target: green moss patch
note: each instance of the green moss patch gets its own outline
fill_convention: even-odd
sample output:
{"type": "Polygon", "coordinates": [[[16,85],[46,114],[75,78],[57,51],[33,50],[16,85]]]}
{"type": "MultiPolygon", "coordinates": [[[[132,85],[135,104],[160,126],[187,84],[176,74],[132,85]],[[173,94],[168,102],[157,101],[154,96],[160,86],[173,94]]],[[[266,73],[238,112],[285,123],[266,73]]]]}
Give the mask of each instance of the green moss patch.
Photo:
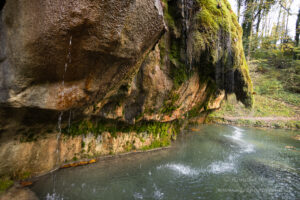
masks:
{"type": "Polygon", "coordinates": [[[173,81],[175,90],[179,88],[184,82],[188,80],[189,74],[186,64],[185,58],[181,56],[181,51],[185,50],[186,48],[182,38],[180,38],[182,26],[180,22],[182,20],[180,12],[175,1],[169,0],[163,0],[164,8],[164,17],[167,24],[169,28],[168,37],[163,37],[159,44],[161,54],[161,58],[162,64],[166,64],[163,62],[166,55],[170,63],[170,77],[173,81]]]}
{"type": "MultiPolygon", "coordinates": [[[[153,121],[142,121],[137,123],[133,125],[127,124],[123,122],[118,122],[111,120],[84,120],[84,121],[72,124],[71,127],[66,127],[68,128],[63,129],[62,133],[68,136],[73,136],[86,135],[90,133],[95,135],[95,136],[99,135],[103,132],[109,132],[113,137],[117,137],[117,132],[127,133],[132,132],[136,132],[137,134],[144,133],[151,134],[154,138],[153,142],[149,146],[145,146],[142,150],[147,150],[160,147],[165,147],[171,144],[172,139],[176,138],[176,135],[179,133],[181,125],[178,121],[169,122],[165,123],[153,121]]],[[[134,149],[134,145],[130,143],[125,146],[126,151],[130,151],[134,149]]],[[[82,144],[83,148],[85,145],[83,142],[82,144]]]]}
{"type": "Polygon", "coordinates": [[[177,137],[175,136],[179,133],[181,125],[180,124],[178,121],[175,121],[171,123],[164,123],[165,125],[158,128],[159,129],[155,128],[155,135],[154,133],[155,140],[148,146],[143,147],[143,150],[147,150],[157,148],[166,147],[170,145],[172,140],[175,140],[173,139],[177,137]]]}
{"type": "Polygon", "coordinates": [[[175,91],[171,91],[169,94],[169,96],[164,102],[164,104],[161,110],[161,113],[166,114],[170,114],[178,108],[178,105],[177,107],[176,103],[179,98],[179,93],[178,95],[175,91]]]}
{"type": "Polygon", "coordinates": [[[10,178],[6,177],[1,177],[0,180],[0,194],[4,192],[14,184],[14,183],[10,178]]]}
{"type": "Polygon", "coordinates": [[[131,132],[142,133],[150,133],[156,136],[164,132],[173,125],[174,127],[177,122],[173,122],[165,123],[153,121],[142,121],[132,125],[124,122],[119,121],[102,119],[97,119],[99,120],[84,120],[80,122],[74,123],[69,127],[62,129],[62,133],[68,136],[71,136],[86,135],[90,133],[96,135],[102,135],[100,134],[104,132],[108,132],[113,136],[117,137],[116,133],[119,132],[127,133],[131,132]]]}

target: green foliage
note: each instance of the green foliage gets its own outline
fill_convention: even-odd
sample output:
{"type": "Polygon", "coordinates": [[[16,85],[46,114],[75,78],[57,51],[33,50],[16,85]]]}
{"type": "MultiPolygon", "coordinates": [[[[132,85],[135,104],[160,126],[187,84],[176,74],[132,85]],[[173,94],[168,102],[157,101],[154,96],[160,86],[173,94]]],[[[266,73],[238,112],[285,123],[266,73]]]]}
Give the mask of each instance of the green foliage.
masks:
{"type": "Polygon", "coordinates": [[[227,116],[232,117],[244,117],[242,116],[251,117],[290,117],[295,115],[294,109],[293,108],[286,105],[280,101],[274,99],[259,95],[255,95],[255,103],[252,109],[247,108],[234,100],[233,101],[234,97],[230,97],[228,100],[223,102],[221,109],[210,115],[213,117],[217,117],[215,118],[227,116]]]}
{"type": "Polygon", "coordinates": [[[295,105],[295,106],[300,105],[300,94],[295,92],[298,92],[300,85],[300,66],[297,60],[291,62],[291,66],[282,69],[277,67],[271,62],[269,62],[269,59],[261,59],[253,61],[257,67],[255,70],[258,74],[255,78],[257,83],[254,89],[257,94],[266,96],[267,97],[295,105]]]}
{"type": "Polygon", "coordinates": [[[184,83],[188,78],[188,75],[187,68],[183,62],[180,57],[180,42],[175,40],[173,40],[171,46],[169,56],[169,58],[172,64],[171,67],[171,77],[173,80],[174,85],[174,89],[178,89],[180,85],[184,83]]]}
{"type": "Polygon", "coordinates": [[[149,146],[147,146],[143,147],[143,150],[147,150],[157,148],[169,146],[171,143],[171,137],[173,133],[170,130],[171,127],[166,126],[160,127],[158,133],[156,128],[153,130],[157,133],[155,135],[154,133],[155,139],[149,146]]]}
{"type": "Polygon", "coordinates": [[[285,126],[288,128],[293,129],[299,129],[300,131],[300,121],[292,120],[287,122],[286,122],[285,126]]]}
{"type": "MultiPolygon", "coordinates": [[[[177,127],[177,122],[173,122],[165,123],[153,121],[142,121],[132,125],[122,122],[117,122],[117,123],[113,120],[107,120],[101,119],[103,120],[85,120],[81,122],[73,123],[70,127],[66,127],[66,128],[62,130],[62,133],[69,136],[73,136],[86,135],[90,133],[95,135],[99,135],[103,132],[109,132],[113,137],[117,136],[116,132],[121,132],[126,133],[130,132],[143,133],[153,134],[155,137],[159,136],[163,138],[170,129],[173,129],[169,134],[176,133],[179,131],[173,127],[177,127]]],[[[84,148],[85,144],[83,141],[82,145],[84,148]]]]}
{"type": "Polygon", "coordinates": [[[287,106],[281,102],[279,101],[264,97],[264,96],[257,95],[256,97],[256,101],[253,109],[254,115],[254,116],[259,117],[275,116],[282,117],[280,116],[286,117],[290,117],[295,115],[293,108],[287,106]]]}
{"type": "Polygon", "coordinates": [[[0,180],[0,195],[13,185],[14,182],[9,178],[7,177],[1,177],[0,180]]]}
{"type": "Polygon", "coordinates": [[[176,10],[174,10],[170,7],[168,5],[168,0],[163,0],[164,8],[164,18],[167,23],[169,28],[171,28],[174,32],[178,32],[177,31],[176,23],[174,17],[176,10]]]}
{"type": "Polygon", "coordinates": [[[295,47],[295,43],[288,35],[287,37],[285,32],[278,34],[278,29],[285,30],[285,27],[275,27],[272,31],[271,35],[263,36],[256,36],[256,43],[253,44],[252,56],[256,61],[259,66],[259,68],[269,75],[273,77],[275,81],[274,83],[278,86],[282,86],[284,88],[280,88],[279,91],[289,91],[293,93],[300,93],[300,61],[298,56],[299,52],[299,47],[295,47]],[[279,81],[279,85],[275,83],[279,81]],[[280,43],[277,41],[280,40],[280,43]]]}
{"type": "Polygon", "coordinates": [[[37,140],[39,136],[39,135],[34,132],[36,131],[32,129],[28,129],[30,130],[25,130],[27,131],[23,132],[20,138],[20,142],[32,142],[37,141],[37,140]]]}
{"type": "Polygon", "coordinates": [[[83,140],[81,143],[81,148],[84,148],[85,146],[85,142],[83,140]]]}
{"type": "Polygon", "coordinates": [[[26,171],[18,175],[18,177],[15,177],[19,180],[25,180],[31,177],[31,172],[26,171]]]}
{"type": "Polygon", "coordinates": [[[260,83],[261,84],[257,86],[255,90],[257,93],[261,95],[272,94],[276,93],[278,95],[279,92],[282,91],[283,87],[279,80],[273,79],[265,79],[260,83]]]}
{"type": "Polygon", "coordinates": [[[179,107],[175,105],[177,100],[179,99],[179,93],[178,95],[175,91],[171,91],[169,94],[169,96],[164,102],[164,104],[161,110],[161,113],[166,114],[170,114],[178,108],[179,107]]]}
{"type": "Polygon", "coordinates": [[[288,118],[295,118],[299,115],[300,95],[289,91],[285,87],[284,81],[289,75],[284,71],[287,69],[279,69],[269,64],[267,59],[261,59],[257,60],[253,60],[250,65],[252,78],[254,82],[255,102],[252,109],[248,109],[236,101],[234,96],[228,96],[227,100],[223,102],[221,109],[209,115],[209,120],[218,123],[230,123],[249,126],[266,127],[282,128],[295,129],[299,129],[299,121],[292,120],[288,118]],[[259,120],[261,119],[258,117],[267,117],[267,118],[259,120]]]}
{"type": "Polygon", "coordinates": [[[127,152],[132,151],[134,149],[134,145],[131,143],[127,142],[125,149],[127,152]]]}
{"type": "Polygon", "coordinates": [[[170,123],[159,123],[162,125],[152,127],[152,129],[151,129],[154,134],[155,138],[155,140],[148,146],[143,147],[143,150],[147,150],[157,148],[165,147],[170,145],[172,140],[173,139],[175,138],[177,134],[179,134],[182,124],[178,121],[174,121],[170,123]]]}

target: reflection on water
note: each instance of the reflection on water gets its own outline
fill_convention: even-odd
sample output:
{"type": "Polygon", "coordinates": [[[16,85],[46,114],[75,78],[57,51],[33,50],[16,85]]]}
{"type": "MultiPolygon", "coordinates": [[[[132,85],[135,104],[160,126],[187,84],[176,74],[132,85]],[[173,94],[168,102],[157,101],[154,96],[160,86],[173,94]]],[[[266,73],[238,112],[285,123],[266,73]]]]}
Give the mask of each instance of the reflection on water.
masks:
{"type": "Polygon", "coordinates": [[[177,142],[173,144],[173,147],[167,150],[130,155],[115,159],[105,160],[92,165],[68,169],[60,170],[50,175],[43,176],[32,186],[32,190],[42,199],[106,199],[195,199],[300,199],[300,151],[300,142],[292,138],[300,133],[282,130],[262,130],[227,126],[205,125],[197,127],[193,127],[192,131],[187,131],[179,137],[177,142]],[[284,147],[293,146],[293,150],[284,147]]]}

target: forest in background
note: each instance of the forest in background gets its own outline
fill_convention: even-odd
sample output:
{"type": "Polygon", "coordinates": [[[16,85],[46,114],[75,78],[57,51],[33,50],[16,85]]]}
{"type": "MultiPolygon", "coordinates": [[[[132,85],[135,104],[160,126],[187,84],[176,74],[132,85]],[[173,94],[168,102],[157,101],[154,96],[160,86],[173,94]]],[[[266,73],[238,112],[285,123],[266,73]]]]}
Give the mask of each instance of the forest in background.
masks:
{"type": "Polygon", "coordinates": [[[235,0],[236,13],[243,30],[243,44],[253,83],[255,103],[252,109],[247,109],[232,96],[228,96],[221,109],[211,114],[207,120],[220,123],[229,123],[252,126],[281,128],[300,129],[300,48],[299,44],[300,26],[300,4],[292,0],[235,0]],[[296,20],[291,20],[292,17],[297,19],[295,24],[290,24],[296,20]],[[297,6],[298,12],[295,12],[295,5],[297,6]],[[294,29],[289,28],[294,26],[294,29]]]}

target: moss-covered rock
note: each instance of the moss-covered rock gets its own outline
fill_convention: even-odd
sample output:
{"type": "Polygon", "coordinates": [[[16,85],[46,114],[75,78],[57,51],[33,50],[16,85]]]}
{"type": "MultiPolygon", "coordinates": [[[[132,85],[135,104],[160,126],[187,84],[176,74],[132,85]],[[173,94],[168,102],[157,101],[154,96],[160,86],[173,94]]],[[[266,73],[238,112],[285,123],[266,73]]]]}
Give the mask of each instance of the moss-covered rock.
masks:
{"type": "Polygon", "coordinates": [[[200,73],[213,78],[218,88],[223,89],[228,93],[236,93],[237,98],[247,106],[251,107],[253,103],[252,92],[252,85],[247,64],[245,58],[242,43],[242,30],[235,15],[232,10],[230,4],[225,0],[220,1],[214,0],[197,0],[197,4],[200,6],[195,16],[195,20],[192,32],[193,37],[191,38],[193,45],[189,48],[192,48],[193,59],[197,66],[200,73]]]}
{"type": "Polygon", "coordinates": [[[7,32],[6,37],[0,37],[4,47],[9,47],[9,51],[0,53],[15,52],[16,57],[11,54],[4,55],[5,60],[0,60],[0,66],[3,72],[0,76],[4,80],[0,89],[0,102],[9,104],[0,108],[1,142],[0,155],[0,175],[4,172],[29,169],[32,174],[47,171],[55,167],[57,161],[77,159],[82,155],[89,156],[95,155],[97,146],[103,150],[101,155],[113,154],[125,151],[131,151],[141,147],[142,141],[147,139],[144,149],[167,146],[175,136],[174,121],[191,118],[202,122],[209,111],[218,107],[225,94],[235,93],[238,99],[248,106],[252,106],[252,85],[242,46],[242,30],[227,0],[162,0],[162,8],[159,1],[141,1],[137,4],[127,0],[101,4],[98,0],[89,4],[79,3],[66,7],[64,15],[46,17],[48,11],[60,4],[57,0],[53,7],[43,7],[44,11],[39,9],[36,3],[29,4],[20,3],[20,13],[27,13],[24,17],[25,21],[18,15],[13,14],[15,1],[10,1],[1,12],[0,29],[7,32]],[[46,26],[48,21],[42,21],[46,29],[42,31],[37,27],[27,26],[36,15],[56,20],[51,21],[52,26],[46,26]],[[49,132],[55,132],[59,116],[63,137],[58,140],[55,134],[49,136],[49,132]],[[31,162],[47,157],[51,153],[51,160],[45,163],[31,162]],[[10,28],[2,19],[17,19],[10,28]],[[18,42],[23,34],[29,36],[24,44],[18,42]],[[7,157],[22,158],[16,161],[5,162],[7,157]],[[64,153],[57,159],[57,149],[64,153]],[[23,141],[16,144],[12,136],[23,141]],[[65,69],[66,55],[70,65],[65,69]],[[122,145],[118,146],[116,140],[121,141],[122,145]],[[100,139],[106,142],[103,147],[100,139]],[[72,107],[72,112],[65,111],[72,107]],[[25,27],[20,33],[20,27],[25,27]]]}

